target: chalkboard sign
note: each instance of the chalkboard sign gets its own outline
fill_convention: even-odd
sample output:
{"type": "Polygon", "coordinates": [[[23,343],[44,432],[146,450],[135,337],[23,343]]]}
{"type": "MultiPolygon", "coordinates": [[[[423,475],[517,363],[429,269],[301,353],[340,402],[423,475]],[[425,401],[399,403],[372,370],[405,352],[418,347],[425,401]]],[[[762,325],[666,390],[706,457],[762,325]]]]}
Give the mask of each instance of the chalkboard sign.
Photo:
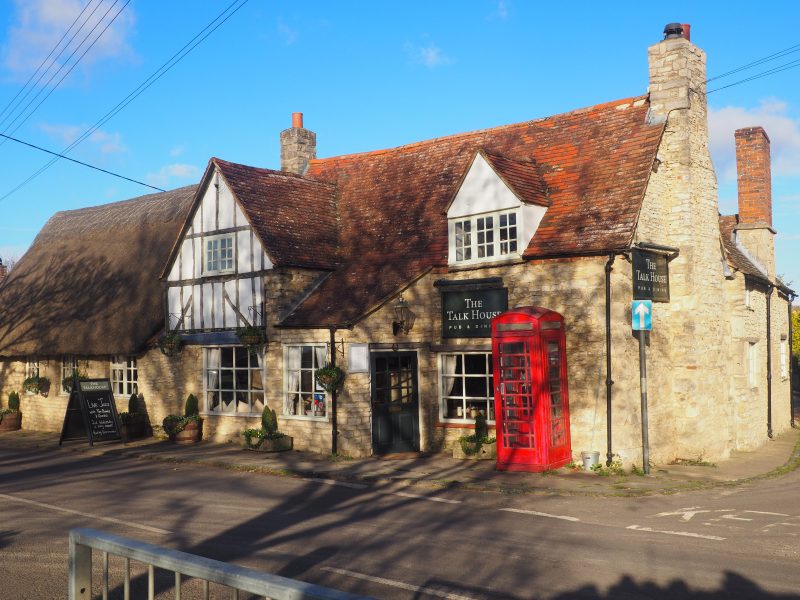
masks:
{"type": "Polygon", "coordinates": [[[82,439],[88,439],[91,446],[96,441],[104,441],[121,440],[119,415],[117,411],[110,380],[104,379],[79,380],[75,378],[66,411],[61,435],[60,444],[65,440],[82,439]]]}

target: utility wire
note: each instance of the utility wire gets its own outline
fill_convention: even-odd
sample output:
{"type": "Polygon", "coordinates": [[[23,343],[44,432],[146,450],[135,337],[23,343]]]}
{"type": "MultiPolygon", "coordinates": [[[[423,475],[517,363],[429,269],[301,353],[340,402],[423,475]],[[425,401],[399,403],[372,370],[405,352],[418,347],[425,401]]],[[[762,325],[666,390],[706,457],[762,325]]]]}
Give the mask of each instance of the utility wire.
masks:
{"type": "MultiPolygon", "coordinates": [[[[24,91],[57,49],[80,19],[94,0],[90,0],[83,8],[69,27],[64,33],[60,39],[53,47],[48,55],[42,61],[15,96],[9,101],[0,113],[1,118],[17,98],[24,91]]],[[[80,28],[70,39],[58,55],[53,60],[45,71],[49,70],[52,65],[60,56],[63,52],[70,44],[80,30],[80,28]]],[[[32,85],[36,85],[43,75],[32,85]]]]}
{"type": "Polygon", "coordinates": [[[13,141],[26,146],[55,156],[98,171],[153,189],[161,192],[165,192],[165,190],[125,176],[119,174],[72,158],[46,149],[2,133],[0,133],[0,137],[13,141]]]}
{"type": "Polygon", "coordinates": [[[706,95],[744,83],[765,77],[777,73],[795,68],[800,67],[800,59],[795,60],[790,62],[741,80],[735,82],[724,86],[722,86],[706,92],[706,95]]]}
{"type": "MultiPolygon", "coordinates": [[[[51,88],[45,96],[10,133],[15,133],[38,109],[41,105],[58,87],[102,36],[105,32],[114,22],[131,0],[126,0],[126,2],[106,25],[99,34],[59,80],[54,87],[51,88]]],[[[26,106],[22,113],[3,130],[7,133],[12,124],[17,121],[28,108],[49,84],[52,80],[66,65],[75,53],[84,43],[118,2],[118,0],[114,0],[114,2],[76,49],[71,54],[65,63],[51,77],[45,85],[26,106]]],[[[0,144],[4,143],[5,139],[0,144]]]]}
{"type": "MultiPolygon", "coordinates": [[[[201,43],[245,5],[250,0],[234,0],[176,53],[171,57],[97,122],[66,148],[62,150],[62,154],[69,152],[122,110],[136,98],[181,61],[184,57],[201,43]],[[231,8],[241,2],[230,14],[221,19],[231,8]]],[[[8,197],[35,179],[57,162],[63,155],[57,155],[34,173],[0,198],[0,203],[8,197]]]]}
{"type": "Polygon", "coordinates": [[[741,71],[782,57],[792,53],[800,51],[800,44],[795,45],[762,58],[729,71],[708,79],[703,83],[707,83],[718,79],[723,78],[741,71]]]}

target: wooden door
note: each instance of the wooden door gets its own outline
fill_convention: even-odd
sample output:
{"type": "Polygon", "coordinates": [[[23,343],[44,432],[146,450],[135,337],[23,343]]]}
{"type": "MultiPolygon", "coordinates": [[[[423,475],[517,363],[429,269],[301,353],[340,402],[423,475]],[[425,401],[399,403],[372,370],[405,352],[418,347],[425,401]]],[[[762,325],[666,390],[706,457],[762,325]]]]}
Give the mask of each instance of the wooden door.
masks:
{"type": "Polygon", "coordinates": [[[371,354],[371,377],[372,423],[373,451],[378,454],[419,451],[419,413],[416,352],[381,352],[371,354]]]}

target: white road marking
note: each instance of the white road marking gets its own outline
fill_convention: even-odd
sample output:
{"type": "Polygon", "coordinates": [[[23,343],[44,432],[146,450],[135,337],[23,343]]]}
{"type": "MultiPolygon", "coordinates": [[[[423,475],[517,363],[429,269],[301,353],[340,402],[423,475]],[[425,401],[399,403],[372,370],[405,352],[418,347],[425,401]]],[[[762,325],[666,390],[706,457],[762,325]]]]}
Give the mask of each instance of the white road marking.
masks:
{"type": "Polygon", "coordinates": [[[307,478],[303,480],[324,484],[343,487],[351,489],[364,489],[368,487],[366,484],[352,483],[334,480],[330,479],[316,478],[307,478]]]}
{"type": "Polygon", "coordinates": [[[731,514],[727,514],[729,515],[724,515],[720,518],[726,519],[742,521],[753,521],[753,519],[737,517],[731,514]]]}
{"type": "Polygon", "coordinates": [[[772,512],[760,511],[745,510],[741,512],[747,513],[777,516],[789,516],[788,514],[772,512]]]}
{"type": "Polygon", "coordinates": [[[500,508],[501,511],[517,513],[556,519],[565,520],[573,522],[578,522],[581,520],[575,517],[563,515],[555,515],[542,512],[528,510],[509,508],[500,508]]]}
{"type": "Polygon", "coordinates": [[[782,522],[778,523],[775,523],[767,525],[762,529],[766,529],[777,526],[777,525],[790,526],[800,527],[800,524],[796,523],[789,523],[782,522]]]}
{"type": "Polygon", "coordinates": [[[409,498],[418,499],[436,502],[452,504],[459,504],[463,501],[442,498],[430,496],[420,495],[403,492],[394,492],[393,495],[409,498]]]}
{"type": "Polygon", "coordinates": [[[727,539],[723,537],[701,534],[689,532],[662,530],[657,530],[647,527],[643,527],[636,525],[631,525],[625,528],[638,531],[658,533],[673,535],[721,541],[727,539]]]}
{"type": "Polygon", "coordinates": [[[372,576],[360,573],[338,568],[324,566],[320,568],[325,571],[341,575],[397,588],[417,593],[421,593],[442,598],[449,600],[475,600],[472,597],[415,585],[379,577],[372,576]]]}
{"type": "Polygon", "coordinates": [[[712,512],[709,510],[699,510],[700,507],[688,507],[677,511],[669,512],[663,512],[656,515],[657,517],[672,516],[676,516],[680,515],[684,521],[690,521],[694,515],[701,513],[705,513],[712,512]]]}
{"type": "Polygon", "coordinates": [[[100,520],[139,529],[153,533],[168,535],[172,532],[158,528],[122,520],[110,517],[106,517],[90,513],[83,512],[43,503],[32,500],[4,494],[0,494],[1,499],[28,504],[42,508],[59,512],[86,517],[95,520],[100,520]]]}

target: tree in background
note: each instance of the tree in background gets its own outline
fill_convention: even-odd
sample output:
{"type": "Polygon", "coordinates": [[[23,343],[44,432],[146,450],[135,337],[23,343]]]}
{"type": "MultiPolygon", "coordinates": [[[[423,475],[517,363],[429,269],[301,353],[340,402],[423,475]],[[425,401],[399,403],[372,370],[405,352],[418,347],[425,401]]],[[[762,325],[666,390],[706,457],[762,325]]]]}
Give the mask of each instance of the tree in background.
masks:
{"type": "Polygon", "coordinates": [[[792,338],[791,345],[792,357],[795,362],[796,367],[800,362],[800,308],[793,308],[792,313],[792,338]]]}

